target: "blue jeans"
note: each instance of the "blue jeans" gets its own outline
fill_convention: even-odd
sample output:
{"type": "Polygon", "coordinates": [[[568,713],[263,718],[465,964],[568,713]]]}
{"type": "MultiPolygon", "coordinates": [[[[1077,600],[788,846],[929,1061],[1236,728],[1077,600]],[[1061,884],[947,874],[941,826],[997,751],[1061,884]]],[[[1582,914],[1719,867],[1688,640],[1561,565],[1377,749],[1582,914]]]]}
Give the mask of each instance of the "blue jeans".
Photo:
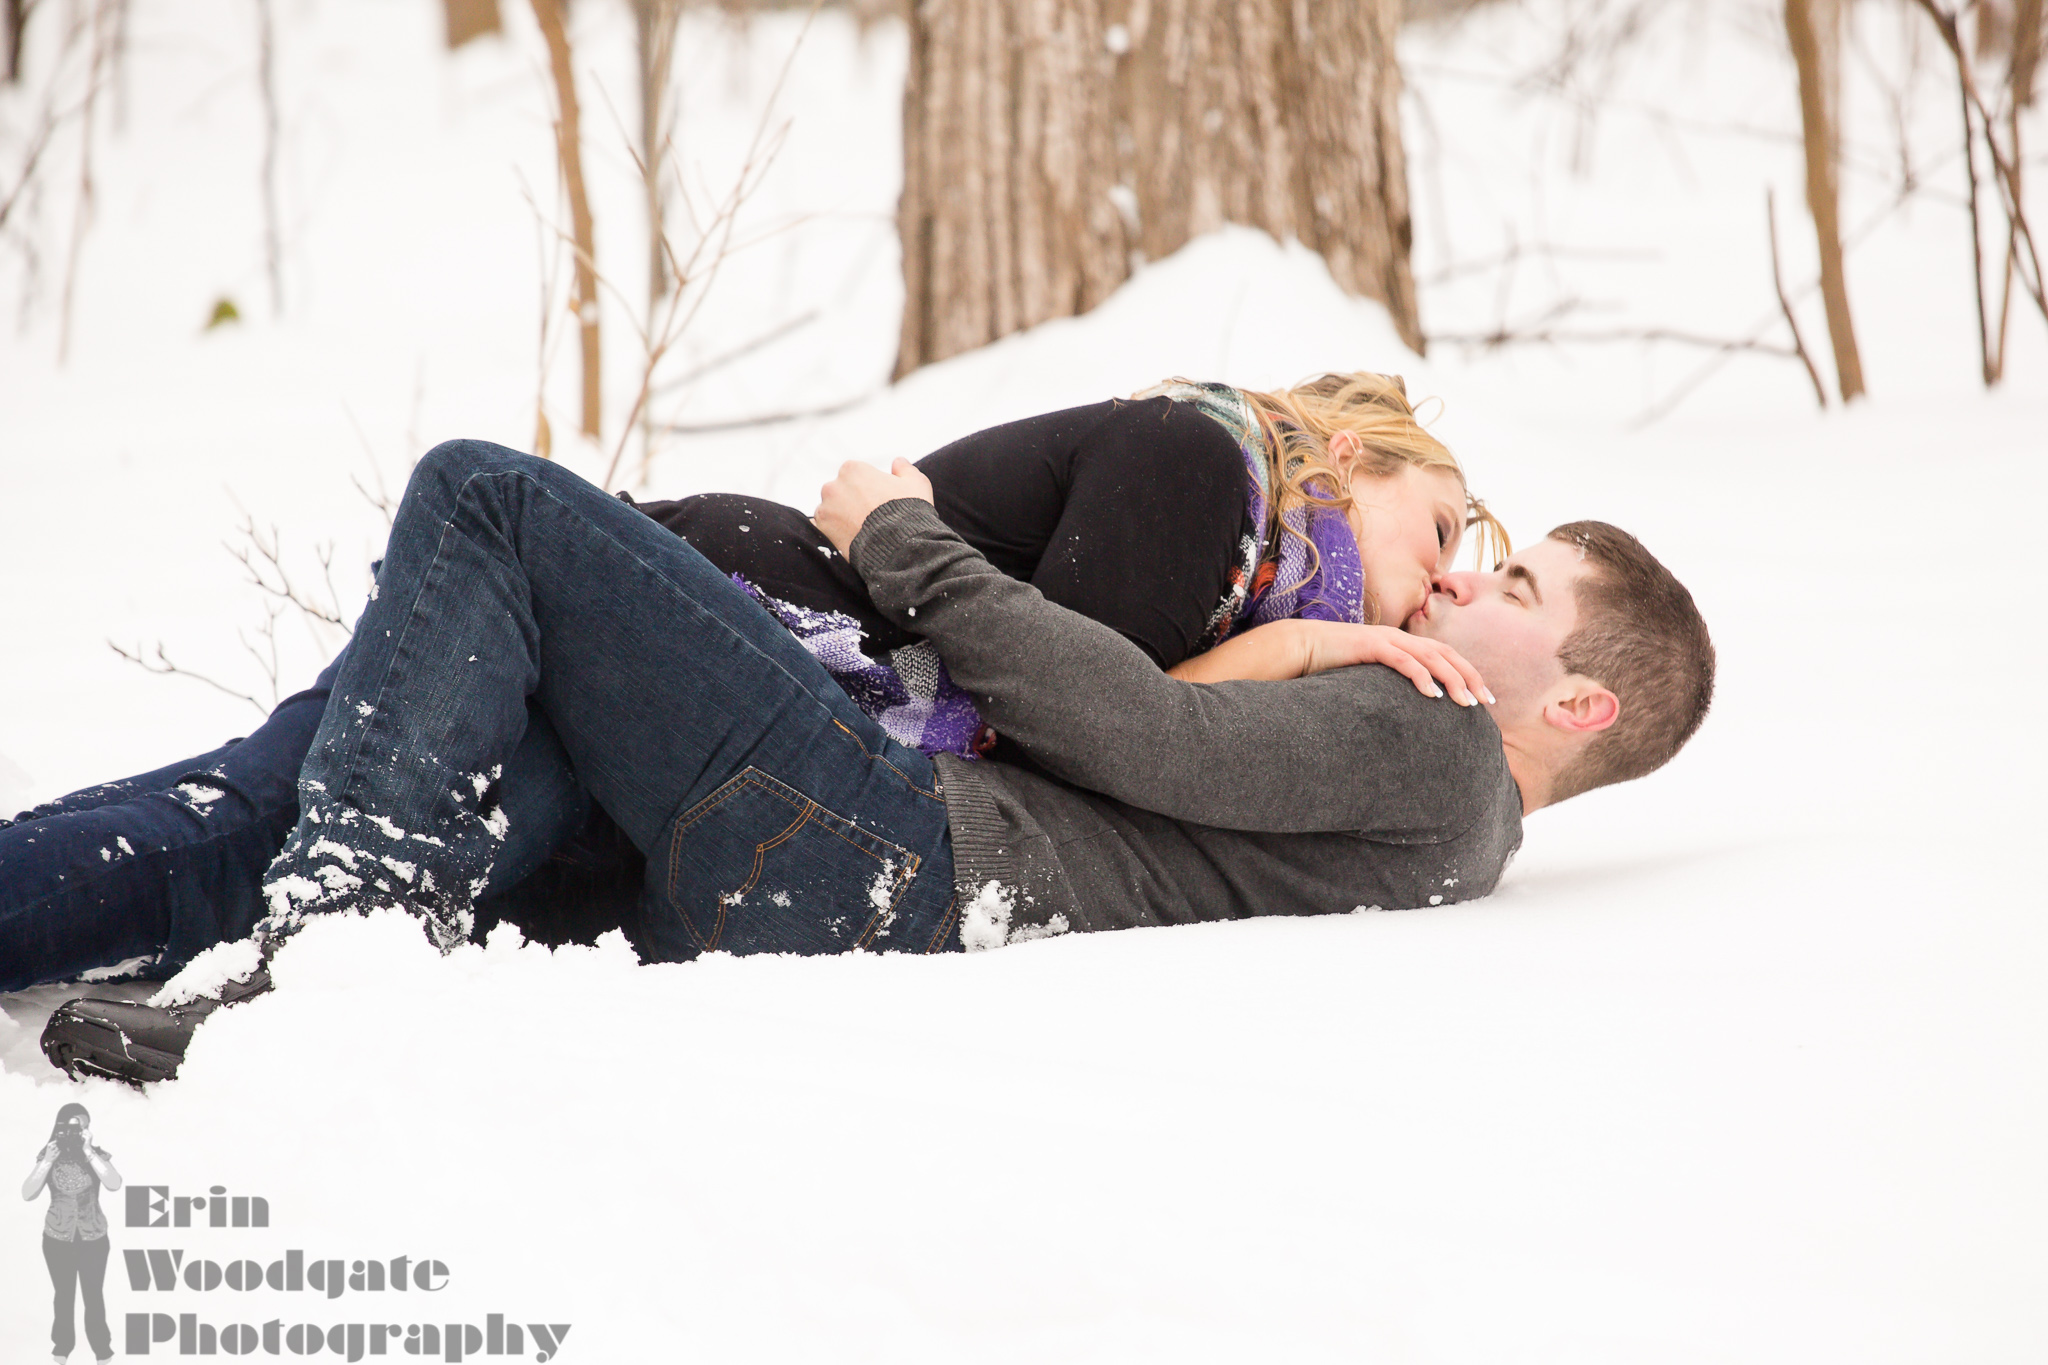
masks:
{"type": "MultiPolygon", "coordinates": [[[[250,736],[157,770],[76,792],[23,813],[0,831],[0,993],[138,959],[148,959],[142,974],[163,978],[213,943],[246,937],[264,912],[261,879],[298,819],[297,778],[341,663],[337,659],[311,687],[284,700],[250,736]]],[[[548,721],[535,715],[506,770],[502,798],[514,831],[498,861],[499,881],[512,889],[490,897],[485,919],[511,918],[549,938],[552,926],[572,922],[593,902],[601,902],[625,868],[603,818],[577,783],[548,721]]]]}
{"type": "Polygon", "coordinates": [[[518,814],[505,798],[506,765],[538,712],[558,737],[565,766],[647,859],[633,936],[644,957],[681,961],[704,951],[825,953],[857,949],[923,951],[958,947],[946,810],[933,765],[862,713],[808,652],[699,553],[644,516],[559,466],[479,441],[440,445],[418,464],[396,517],[374,597],[359,622],[299,779],[299,819],[265,878],[266,926],[286,930],[306,912],[397,905],[417,914],[444,947],[469,932],[483,892],[500,878],[518,814]]]}

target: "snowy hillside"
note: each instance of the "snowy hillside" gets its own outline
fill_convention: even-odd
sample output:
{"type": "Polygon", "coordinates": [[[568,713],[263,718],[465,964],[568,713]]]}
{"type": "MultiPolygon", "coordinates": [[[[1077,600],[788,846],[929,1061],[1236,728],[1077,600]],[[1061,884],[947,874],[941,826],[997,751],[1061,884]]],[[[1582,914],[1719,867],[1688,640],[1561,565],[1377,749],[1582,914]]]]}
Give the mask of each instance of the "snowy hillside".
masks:
{"type": "MultiPolygon", "coordinates": [[[[569,1324],[561,1361],[746,1361],[2028,1362],[2048,1345],[2048,902],[2037,871],[2048,726],[2027,697],[2045,664],[2033,512],[2048,496],[2048,324],[2017,310],[2006,385],[1987,397],[1977,379],[1952,92],[1926,50],[1904,127],[1924,191],[1894,211],[1898,134],[1869,73],[1907,70],[1910,25],[1863,5],[1847,218],[1870,227],[1848,265],[1872,399],[1822,415],[1796,363],[1738,355],[1645,425],[1707,360],[1698,349],[1631,344],[1403,350],[1378,307],[1343,298],[1312,255],[1236,229],[1152,265],[1095,314],[1020,335],[887,388],[899,302],[892,212],[904,33],[823,14],[803,38],[777,108],[789,140],[747,213],[760,241],[726,263],[675,373],[792,323],[793,331],[665,398],[664,420],[701,425],[872,396],[838,415],[676,440],[636,488],[765,492],[805,506],[840,459],[916,455],[980,425],[1185,374],[1260,386],[1346,366],[1399,370],[1519,537],[1584,516],[1632,528],[1694,588],[1721,651],[1720,699],[1696,742],[1662,773],[1537,814],[1497,896],[1453,909],[1072,937],[955,959],[720,959],[643,969],[621,945],[551,952],[503,936],[440,960],[407,923],[377,918],[314,925],[277,959],[279,990],[206,1025],[179,1080],[147,1092],[58,1079],[32,1046],[43,996],[0,1002],[0,1150],[26,1174],[58,1104],[79,1096],[130,1183],[267,1198],[269,1228],[126,1229],[113,1195],[114,1244],[213,1259],[440,1259],[439,1293],[134,1289],[116,1253],[109,1309],[230,1323],[569,1324]]],[[[0,502],[0,805],[14,806],[212,747],[257,711],[191,679],[149,677],[106,647],[142,644],[268,701],[270,684],[237,639],[265,618],[223,543],[249,515],[308,583],[326,541],[351,611],[384,522],[350,481],[399,487],[411,456],[452,435],[532,442],[544,242],[521,185],[552,205],[539,39],[522,27],[449,58],[427,0],[281,6],[286,312],[270,317],[255,189],[261,137],[246,6],[136,0],[126,124],[102,145],[66,364],[56,362],[67,193],[47,197],[38,294],[1,272],[0,502]],[[245,321],[201,332],[224,294],[245,321]]],[[[1742,336],[1776,318],[1762,200],[1775,185],[1788,278],[1811,278],[1791,74],[1769,3],[1673,4],[1599,94],[1515,84],[1575,8],[1546,0],[1408,37],[1409,129],[1424,326],[1445,334],[1531,326],[1572,299],[1571,326],[1742,336]]],[[[707,193],[724,188],[803,21],[791,13],[739,28],[692,19],[678,61],[685,162],[707,193]]],[[[21,1204],[0,1244],[0,1365],[48,1358],[39,1204],[21,1204]]],[[[602,260],[638,261],[631,165],[601,100],[589,94],[602,260]]],[[[622,7],[577,7],[588,72],[627,119],[631,59],[622,7]]],[[[559,457],[596,478],[612,453],[573,445],[574,355],[563,346],[546,389],[559,457]]],[[[293,618],[279,639],[287,692],[334,647],[293,618]]],[[[623,308],[610,311],[608,386],[622,411],[636,365],[623,308]]],[[[0,96],[0,134],[28,123],[27,94],[0,96]]]]}

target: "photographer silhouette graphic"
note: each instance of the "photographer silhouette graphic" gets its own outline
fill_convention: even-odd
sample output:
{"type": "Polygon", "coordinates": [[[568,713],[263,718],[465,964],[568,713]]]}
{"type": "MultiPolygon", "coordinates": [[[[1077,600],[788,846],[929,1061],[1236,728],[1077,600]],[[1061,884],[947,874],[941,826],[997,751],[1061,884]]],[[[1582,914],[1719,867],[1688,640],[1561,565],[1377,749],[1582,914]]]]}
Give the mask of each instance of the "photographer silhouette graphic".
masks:
{"type": "Polygon", "coordinates": [[[59,1109],[49,1142],[38,1152],[37,1162],[21,1189],[24,1200],[33,1200],[47,1188],[51,1203],[44,1223],[43,1248],[53,1286],[52,1348],[55,1361],[66,1362],[75,1344],[74,1301],[83,1292],[86,1339],[100,1365],[106,1365],[114,1356],[102,1290],[109,1254],[108,1222],[99,1204],[99,1189],[119,1190],[123,1182],[108,1153],[93,1141],[90,1116],[84,1105],[73,1102],[59,1109]]]}

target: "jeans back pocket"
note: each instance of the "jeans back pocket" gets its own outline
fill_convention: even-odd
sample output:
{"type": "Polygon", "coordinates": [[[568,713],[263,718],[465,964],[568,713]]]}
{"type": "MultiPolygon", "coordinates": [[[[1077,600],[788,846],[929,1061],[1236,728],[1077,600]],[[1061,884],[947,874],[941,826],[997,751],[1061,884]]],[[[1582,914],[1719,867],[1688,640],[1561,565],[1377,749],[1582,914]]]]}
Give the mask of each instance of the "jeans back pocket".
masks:
{"type": "Polygon", "coordinates": [[[676,819],[667,842],[665,900],[696,951],[826,953],[889,947],[898,905],[921,863],[917,855],[860,827],[757,768],[748,767],[676,819]]]}

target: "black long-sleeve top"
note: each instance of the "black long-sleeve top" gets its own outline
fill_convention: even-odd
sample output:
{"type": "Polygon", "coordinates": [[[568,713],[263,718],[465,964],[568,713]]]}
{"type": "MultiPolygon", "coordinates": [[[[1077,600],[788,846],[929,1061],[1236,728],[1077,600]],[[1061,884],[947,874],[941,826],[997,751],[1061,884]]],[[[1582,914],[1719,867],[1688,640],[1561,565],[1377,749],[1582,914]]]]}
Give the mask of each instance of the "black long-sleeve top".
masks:
{"type": "MultiPolygon", "coordinates": [[[[1213,644],[1207,637],[1232,586],[1231,572],[1250,527],[1245,463],[1233,437],[1192,406],[1162,398],[1115,400],[1038,416],[976,432],[925,457],[917,465],[932,480],[938,517],[1001,572],[1034,585],[1047,600],[1113,628],[1165,669],[1213,644]]],[[[875,656],[919,638],[876,610],[860,577],[803,514],[780,503],[737,495],[708,494],[639,505],[727,573],[739,573],[764,594],[813,610],[841,612],[859,621],[875,656]]]]}

